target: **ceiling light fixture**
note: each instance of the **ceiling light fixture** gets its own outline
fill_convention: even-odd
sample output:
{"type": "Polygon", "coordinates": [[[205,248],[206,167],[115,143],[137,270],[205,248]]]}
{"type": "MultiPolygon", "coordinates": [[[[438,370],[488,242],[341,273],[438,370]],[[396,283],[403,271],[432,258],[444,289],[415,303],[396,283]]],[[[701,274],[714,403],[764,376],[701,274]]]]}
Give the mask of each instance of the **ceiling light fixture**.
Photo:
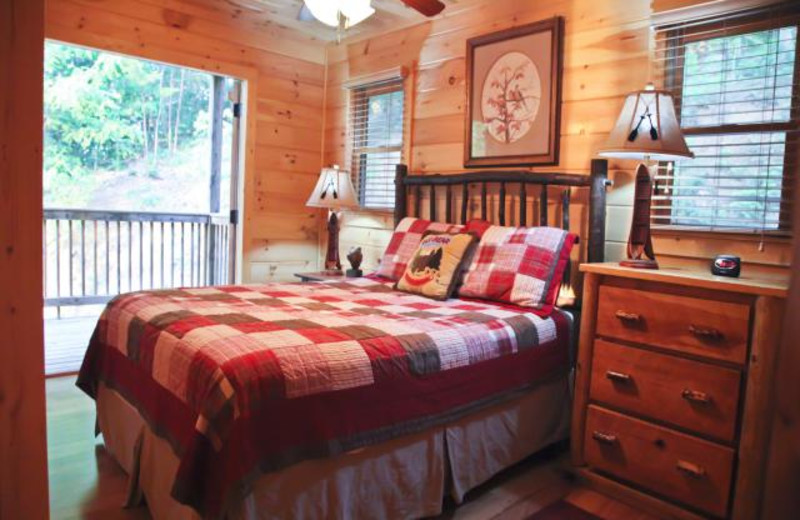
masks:
{"type": "Polygon", "coordinates": [[[304,0],[305,5],[314,17],[322,23],[332,27],[336,27],[339,31],[339,35],[341,38],[341,33],[350,28],[363,21],[375,13],[375,9],[371,5],[371,0],[304,0]]]}

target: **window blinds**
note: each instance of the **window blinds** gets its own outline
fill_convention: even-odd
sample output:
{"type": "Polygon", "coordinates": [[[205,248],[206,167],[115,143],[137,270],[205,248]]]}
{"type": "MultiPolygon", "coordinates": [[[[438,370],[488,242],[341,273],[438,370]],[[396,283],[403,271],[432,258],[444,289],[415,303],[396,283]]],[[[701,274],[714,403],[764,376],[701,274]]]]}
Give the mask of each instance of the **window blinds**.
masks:
{"type": "Polygon", "coordinates": [[[350,108],[349,128],[351,139],[350,169],[354,186],[359,196],[359,201],[363,208],[386,209],[394,208],[395,192],[395,166],[403,161],[403,149],[405,130],[405,106],[404,83],[402,77],[396,77],[350,88],[351,103],[350,108]]]}
{"type": "Polygon", "coordinates": [[[671,226],[717,231],[744,231],[786,234],[790,231],[792,195],[797,176],[800,134],[798,130],[798,29],[800,10],[797,5],[782,4],[765,8],[669,25],[655,28],[656,68],[666,88],[674,94],[677,111],[687,143],[696,156],[694,160],[660,164],[655,177],[652,214],[655,227],[671,226]]]}

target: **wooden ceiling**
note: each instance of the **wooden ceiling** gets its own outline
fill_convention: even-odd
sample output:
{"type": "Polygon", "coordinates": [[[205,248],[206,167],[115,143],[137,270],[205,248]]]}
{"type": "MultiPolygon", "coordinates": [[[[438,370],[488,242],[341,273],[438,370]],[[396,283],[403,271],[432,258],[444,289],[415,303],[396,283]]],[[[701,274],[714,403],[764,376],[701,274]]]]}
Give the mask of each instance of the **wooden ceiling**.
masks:
{"type": "MultiPolygon", "coordinates": [[[[258,17],[266,23],[271,24],[294,31],[306,38],[325,43],[336,41],[337,37],[336,30],[315,20],[303,21],[297,19],[304,0],[225,0],[228,4],[241,11],[241,15],[258,17]]],[[[372,6],[376,9],[376,13],[368,19],[347,31],[344,36],[349,40],[396,30],[400,28],[424,22],[427,18],[404,4],[399,0],[372,0],[372,6]]],[[[449,15],[448,10],[452,11],[467,4],[474,4],[475,0],[442,0],[447,6],[441,16],[449,15]]]]}

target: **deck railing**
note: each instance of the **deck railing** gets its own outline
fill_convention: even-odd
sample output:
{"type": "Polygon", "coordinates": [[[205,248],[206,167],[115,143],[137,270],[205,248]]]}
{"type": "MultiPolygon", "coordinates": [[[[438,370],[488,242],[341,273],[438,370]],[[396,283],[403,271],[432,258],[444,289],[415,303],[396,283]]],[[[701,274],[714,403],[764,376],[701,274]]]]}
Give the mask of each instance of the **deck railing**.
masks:
{"type": "Polygon", "coordinates": [[[44,209],[43,236],[45,305],[58,307],[72,305],[102,304],[121,293],[146,289],[225,284],[231,281],[230,256],[231,223],[226,215],[79,210],[65,209],[44,209]]]}

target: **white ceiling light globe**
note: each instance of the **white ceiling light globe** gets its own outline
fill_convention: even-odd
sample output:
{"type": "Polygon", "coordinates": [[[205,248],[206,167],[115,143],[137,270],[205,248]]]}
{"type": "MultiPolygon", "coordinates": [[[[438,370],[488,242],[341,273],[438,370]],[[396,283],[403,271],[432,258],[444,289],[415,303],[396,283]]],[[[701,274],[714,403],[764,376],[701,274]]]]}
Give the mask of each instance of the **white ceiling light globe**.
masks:
{"type": "Polygon", "coordinates": [[[340,0],[340,4],[339,8],[347,19],[348,25],[351,27],[363,21],[375,13],[375,9],[371,7],[371,0],[340,0]]]}
{"type": "Polygon", "coordinates": [[[371,5],[371,0],[305,0],[305,5],[316,19],[323,23],[332,27],[339,27],[339,12],[346,19],[345,22],[346,27],[351,27],[363,21],[375,13],[375,9],[371,5]]]}
{"type": "Polygon", "coordinates": [[[325,24],[336,28],[339,24],[338,14],[339,8],[339,1],[329,0],[305,0],[305,5],[316,19],[325,24]]]}

